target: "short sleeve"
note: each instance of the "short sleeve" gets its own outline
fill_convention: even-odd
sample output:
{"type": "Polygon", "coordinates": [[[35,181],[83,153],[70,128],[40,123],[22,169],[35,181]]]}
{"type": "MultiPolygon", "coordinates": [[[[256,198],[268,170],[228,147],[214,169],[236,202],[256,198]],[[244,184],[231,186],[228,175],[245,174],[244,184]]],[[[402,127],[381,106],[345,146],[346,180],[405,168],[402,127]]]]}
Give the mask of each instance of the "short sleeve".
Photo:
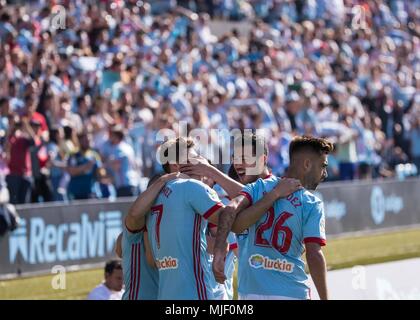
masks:
{"type": "Polygon", "coordinates": [[[326,245],[325,222],[325,216],[323,204],[321,201],[315,201],[317,202],[310,203],[307,210],[303,227],[303,239],[304,243],[313,242],[318,243],[322,246],[326,245]]]}
{"type": "Polygon", "coordinates": [[[219,209],[224,206],[216,192],[212,189],[203,183],[198,181],[190,180],[187,183],[186,193],[188,202],[195,212],[201,215],[206,219],[207,219],[219,209]]]}
{"type": "Polygon", "coordinates": [[[257,185],[258,179],[257,182],[252,183],[245,185],[239,194],[245,196],[249,201],[251,206],[254,203],[255,197],[256,192],[255,191],[257,185]]]}
{"type": "Polygon", "coordinates": [[[236,235],[232,232],[230,232],[228,236],[227,240],[229,244],[229,250],[233,250],[239,247],[238,246],[236,235]]]}
{"type": "Polygon", "coordinates": [[[144,227],[138,230],[130,230],[127,226],[125,221],[124,219],[123,236],[123,240],[130,244],[142,242],[141,241],[143,237],[143,233],[146,231],[146,227],[144,227]]]}

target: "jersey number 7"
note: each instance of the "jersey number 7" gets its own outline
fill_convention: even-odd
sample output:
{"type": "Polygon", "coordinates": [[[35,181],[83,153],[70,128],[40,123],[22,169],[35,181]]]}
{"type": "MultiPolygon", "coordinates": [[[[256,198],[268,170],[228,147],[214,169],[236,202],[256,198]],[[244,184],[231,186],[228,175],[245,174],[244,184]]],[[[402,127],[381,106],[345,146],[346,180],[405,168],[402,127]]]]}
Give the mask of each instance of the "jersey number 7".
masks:
{"type": "Polygon", "coordinates": [[[294,215],[285,211],[281,213],[275,221],[274,220],[275,214],[272,206],[267,213],[265,221],[258,225],[256,229],[255,240],[255,245],[259,246],[268,247],[273,247],[282,254],[287,253],[290,248],[292,236],[292,232],[290,228],[283,225],[287,219],[294,215]],[[274,225],[269,241],[263,237],[264,231],[268,230],[274,225]],[[278,240],[280,231],[284,234],[283,241],[281,245],[278,244],[278,240]]]}
{"type": "Polygon", "coordinates": [[[152,214],[157,214],[155,232],[155,237],[157,245],[157,248],[160,248],[160,224],[163,212],[163,205],[161,204],[159,205],[154,206],[151,208],[152,214]]]}

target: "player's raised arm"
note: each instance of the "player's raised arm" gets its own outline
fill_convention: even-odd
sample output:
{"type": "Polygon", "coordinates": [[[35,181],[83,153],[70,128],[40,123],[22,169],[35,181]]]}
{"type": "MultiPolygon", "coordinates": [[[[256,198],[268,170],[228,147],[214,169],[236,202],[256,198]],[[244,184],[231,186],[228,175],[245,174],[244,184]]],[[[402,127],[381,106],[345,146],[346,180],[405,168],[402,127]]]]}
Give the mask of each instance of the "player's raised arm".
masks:
{"type": "Polygon", "coordinates": [[[197,163],[190,163],[181,165],[180,168],[181,172],[188,175],[197,176],[205,176],[212,179],[216,183],[220,185],[227,193],[230,198],[236,197],[243,188],[242,184],[234,180],[216,168],[211,165],[205,158],[199,156],[193,159],[197,163]]]}
{"type": "MultiPolygon", "coordinates": [[[[273,205],[275,201],[281,198],[286,197],[297,190],[302,187],[300,181],[296,179],[284,178],[277,185],[273,190],[268,193],[260,200],[251,206],[239,211],[236,217],[232,226],[232,231],[236,233],[241,233],[259,220],[263,214],[267,212],[272,205],[273,205]]],[[[251,200],[250,196],[247,197],[251,200]]]]}
{"type": "Polygon", "coordinates": [[[145,216],[149,211],[159,193],[164,186],[167,182],[180,177],[181,173],[170,173],[172,174],[167,174],[160,177],[148,188],[144,192],[139,195],[129,210],[128,214],[125,221],[126,227],[130,230],[137,230],[142,229],[145,225],[145,216]]]}

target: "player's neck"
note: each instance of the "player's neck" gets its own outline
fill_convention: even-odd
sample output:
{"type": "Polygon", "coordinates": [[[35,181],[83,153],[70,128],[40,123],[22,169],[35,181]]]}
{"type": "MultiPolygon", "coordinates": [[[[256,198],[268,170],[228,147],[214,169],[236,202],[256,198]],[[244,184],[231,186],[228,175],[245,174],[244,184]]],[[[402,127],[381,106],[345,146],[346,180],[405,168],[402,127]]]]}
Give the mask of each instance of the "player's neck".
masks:
{"type": "Polygon", "coordinates": [[[270,174],[270,172],[268,168],[269,167],[265,167],[263,170],[263,171],[259,176],[258,178],[262,178],[263,179],[267,178],[270,174]]]}
{"type": "Polygon", "coordinates": [[[289,178],[297,179],[300,180],[303,185],[304,188],[307,188],[307,186],[305,186],[305,181],[304,176],[300,174],[299,170],[297,170],[297,168],[291,166],[291,167],[288,168],[284,176],[284,177],[289,178]]]}

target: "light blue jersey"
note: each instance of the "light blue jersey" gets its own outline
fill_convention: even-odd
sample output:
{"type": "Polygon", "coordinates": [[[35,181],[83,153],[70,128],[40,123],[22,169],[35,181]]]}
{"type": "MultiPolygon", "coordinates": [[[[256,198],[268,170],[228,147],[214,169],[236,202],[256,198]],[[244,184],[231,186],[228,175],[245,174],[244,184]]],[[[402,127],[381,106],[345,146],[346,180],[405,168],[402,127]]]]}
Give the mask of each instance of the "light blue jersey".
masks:
{"type": "Polygon", "coordinates": [[[125,287],[125,291],[122,298],[124,300],[156,300],[158,293],[158,270],[151,267],[147,264],[144,243],[144,236],[145,228],[135,232],[131,232],[125,227],[123,228],[122,243],[122,254],[123,274],[125,287]]]}
{"type": "MultiPolygon", "coordinates": [[[[310,299],[309,289],[307,282],[308,278],[305,272],[305,266],[301,256],[304,251],[304,243],[315,242],[321,245],[326,245],[325,228],[325,216],[322,201],[306,190],[299,190],[286,198],[277,200],[269,211],[260,218],[258,222],[250,227],[247,234],[238,236],[240,248],[238,278],[238,294],[245,295],[255,294],[260,295],[270,295],[302,299],[310,299]]],[[[275,187],[281,179],[274,176],[264,179],[259,179],[255,182],[244,187],[241,194],[247,197],[250,202],[254,204],[275,187]]]]}
{"type": "Polygon", "coordinates": [[[207,251],[207,243],[205,233],[208,218],[223,206],[216,192],[200,181],[189,179],[176,179],[167,183],[158,196],[147,220],[147,227],[149,231],[149,238],[159,271],[159,288],[158,299],[169,300],[201,300],[214,299],[217,289],[217,285],[212,274],[210,257],[207,251]]]}
{"type": "MultiPolygon", "coordinates": [[[[224,273],[226,277],[226,280],[223,285],[218,284],[217,297],[218,299],[231,300],[233,299],[233,277],[235,269],[236,258],[235,254],[233,250],[238,248],[236,237],[235,233],[230,232],[227,239],[229,246],[229,250],[226,256],[225,263],[224,273]]],[[[212,187],[217,193],[223,204],[227,205],[231,200],[224,189],[219,185],[217,184],[212,187]]],[[[209,222],[208,225],[209,228],[217,227],[218,226],[209,222]]],[[[213,256],[210,258],[213,259],[213,256]]]]}
{"type": "Polygon", "coordinates": [[[227,240],[229,244],[229,251],[226,257],[225,263],[225,267],[224,272],[225,272],[226,280],[224,284],[227,298],[228,300],[232,300],[234,292],[233,287],[233,282],[235,267],[236,260],[237,260],[235,255],[234,250],[238,248],[238,244],[237,241],[236,236],[234,233],[230,232],[228,236],[227,240]]]}

